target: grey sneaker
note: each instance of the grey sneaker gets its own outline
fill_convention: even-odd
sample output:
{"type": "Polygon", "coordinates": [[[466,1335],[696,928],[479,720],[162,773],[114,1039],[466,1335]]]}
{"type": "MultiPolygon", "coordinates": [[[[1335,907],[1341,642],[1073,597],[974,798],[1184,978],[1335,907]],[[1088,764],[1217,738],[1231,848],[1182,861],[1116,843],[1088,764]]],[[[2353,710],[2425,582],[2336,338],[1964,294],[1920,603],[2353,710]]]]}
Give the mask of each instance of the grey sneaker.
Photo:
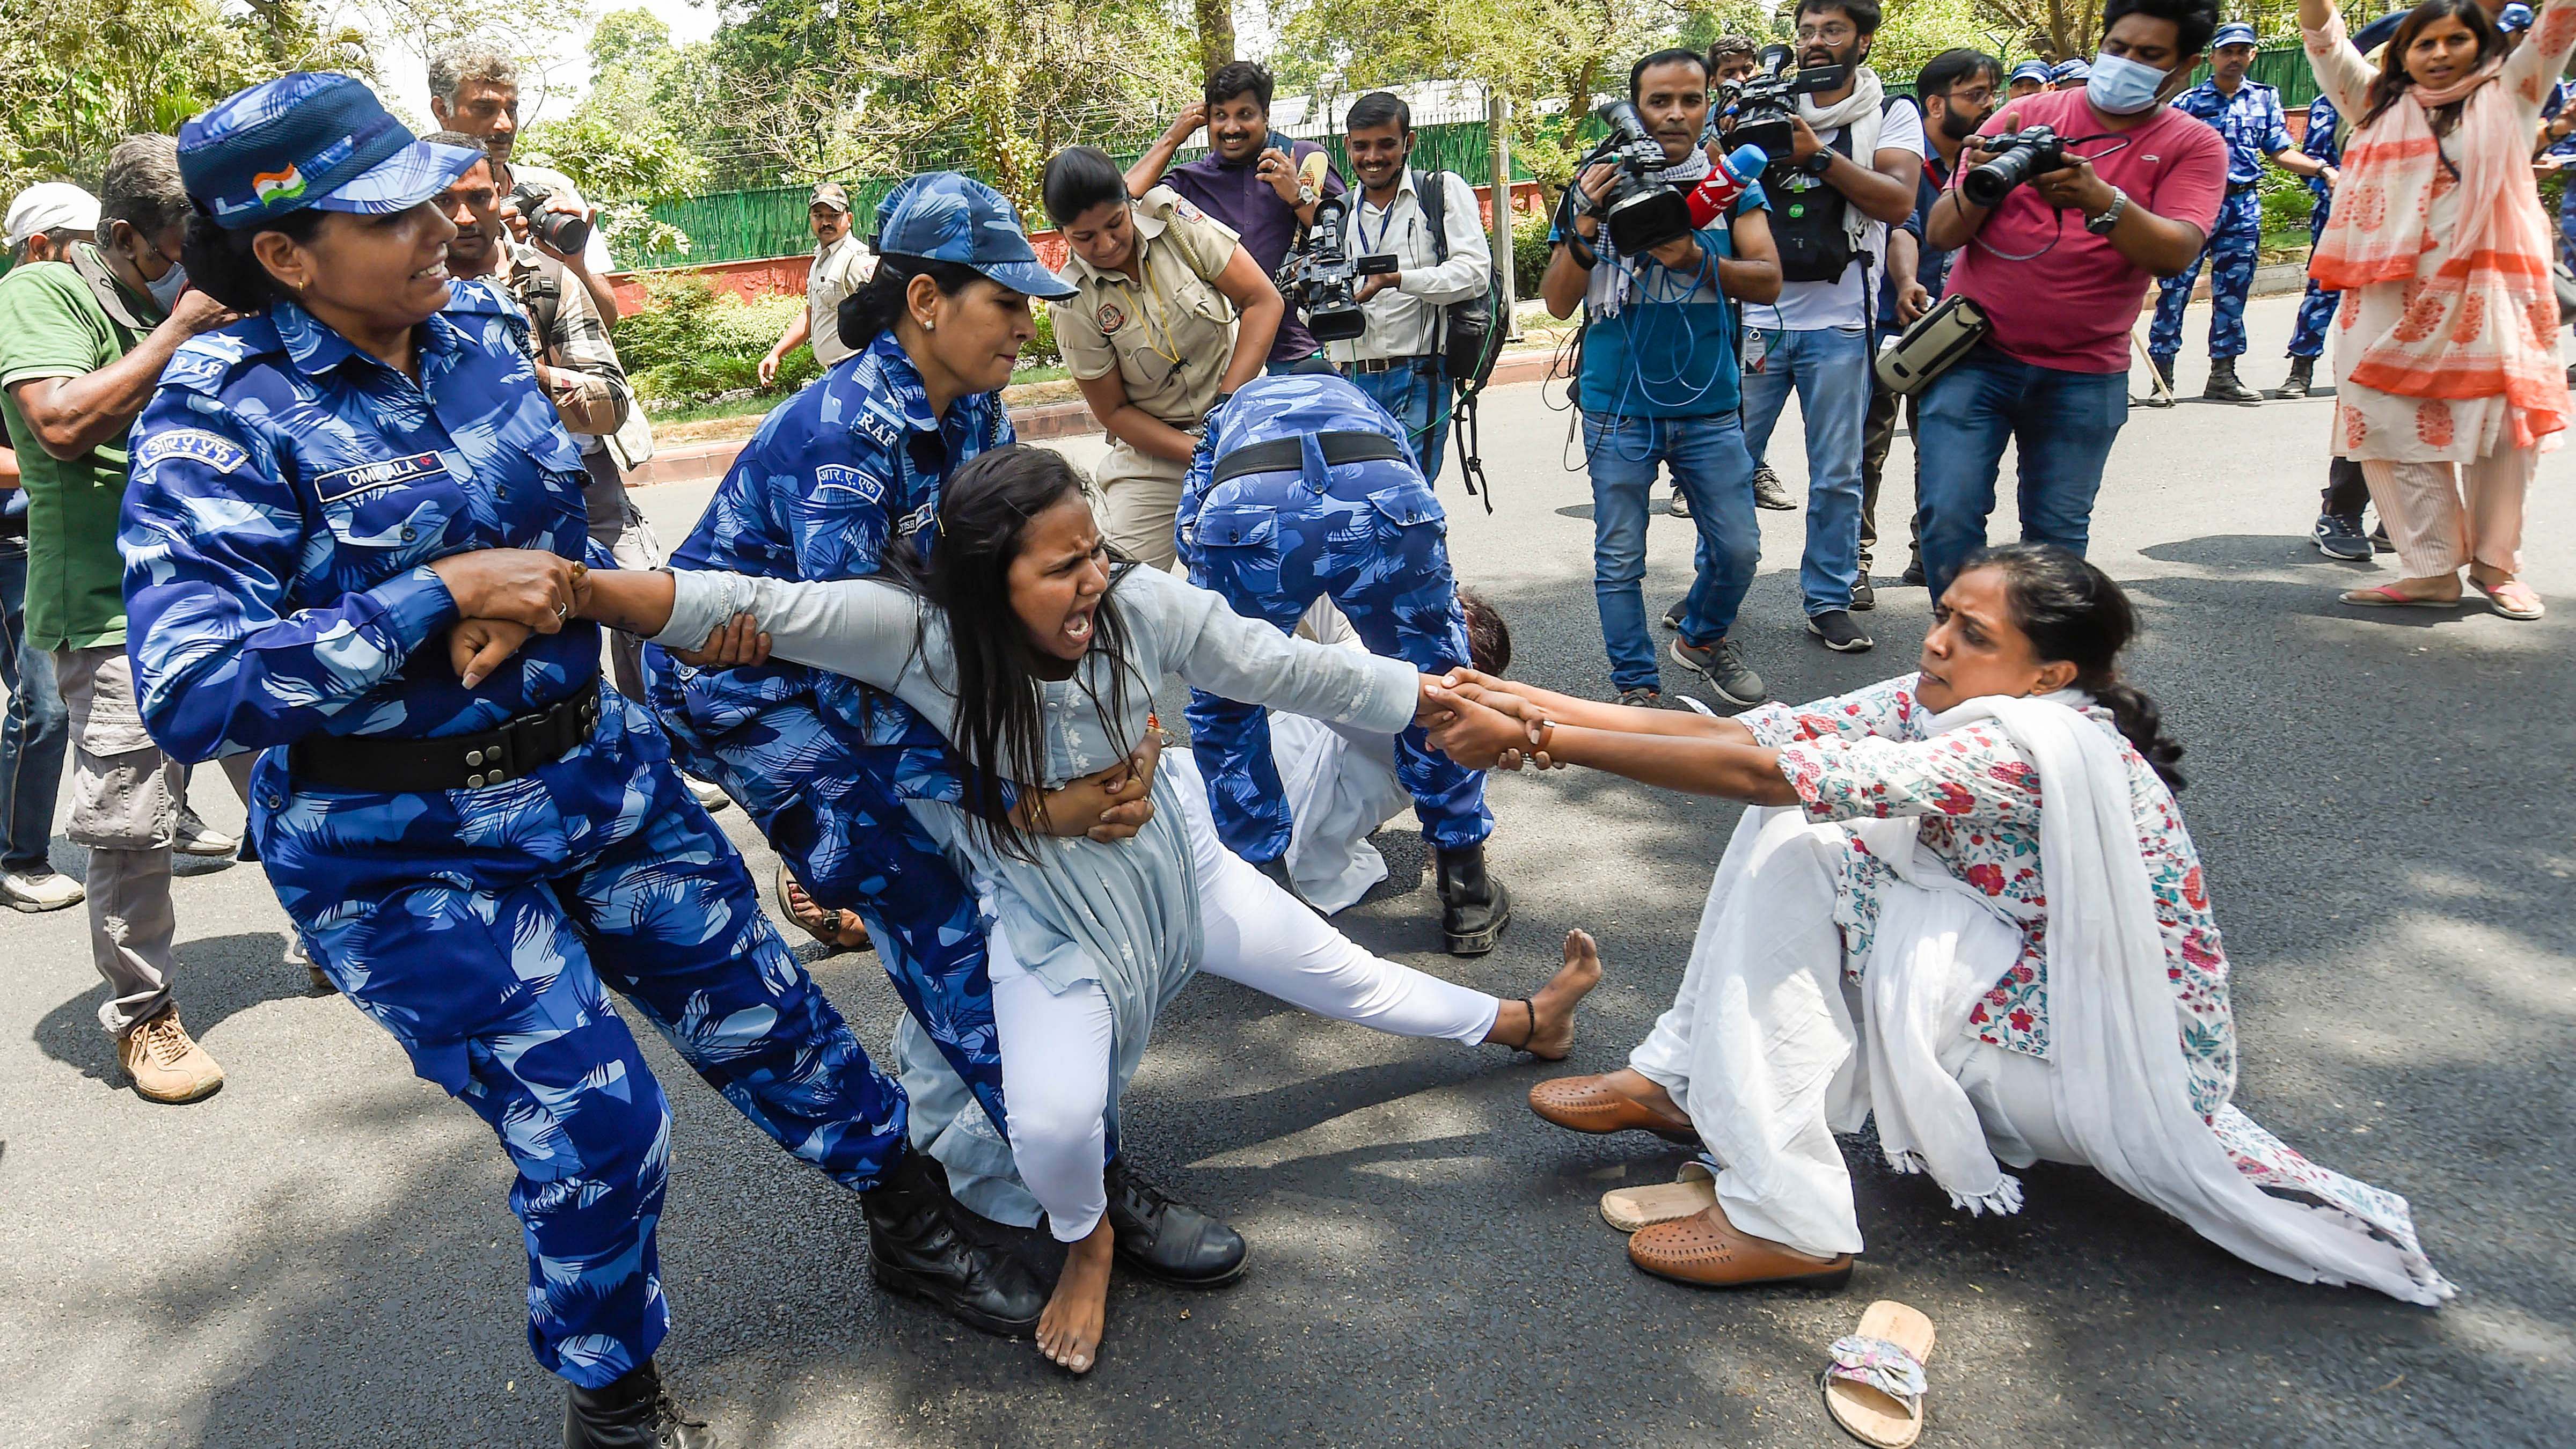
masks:
{"type": "Polygon", "coordinates": [[[1660,622],[1665,629],[1678,631],[1682,624],[1686,600],[1676,600],[1663,615],[1660,622]]]}
{"type": "Polygon", "coordinates": [[[208,858],[229,858],[240,849],[240,839],[207,826],[192,809],[183,804],[178,812],[173,844],[173,849],[184,855],[208,858]]]}
{"type": "Polygon", "coordinates": [[[2362,532],[2359,518],[2328,513],[2320,515],[2312,529],[2312,539],[2322,554],[2328,558],[2344,561],[2367,562],[2373,557],[2374,549],[2371,539],[2362,532]]]}
{"type": "Polygon", "coordinates": [[[1874,640],[1861,629],[1850,613],[1844,610],[1829,610],[1807,618],[1807,630],[1818,637],[1828,648],[1838,652],[1864,652],[1874,648],[1874,640]]]}
{"type": "Polygon", "coordinates": [[[1693,517],[1687,495],[1676,489],[1670,496],[1668,510],[1669,515],[1677,518],[1688,519],[1693,517]]]}
{"type": "Polygon", "coordinates": [[[1768,462],[1757,464],[1753,480],[1756,506],[1760,508],[1778,511],[1792,511],[1798,506],[1768,462]]]}
{"type": "Polygon", "coordinates": [[[20,912],[37,913],[61,909],[81,903],[85,898],[85,890],[81,882],[48,868],[32,872],[12,872],[0,876],[0,902],[20,912]]]}
{"type": "Polygon", "coordinates": [[[1663,708],[1663,701],[1659,690],[1645,686],[1633,686],[1620,691],[1616,702],[1622,707],[1652,709],[1663,708]]]}
{"type": "Polygon", "coordinates": [[[1729,639],[1722,637],[1707,646],[1694,645],[1678,638],[1671,644],[1670,655],[1676,662],[1700,675],[1721,699],[1740,708],[1752,707],[1767,698],[1767,686],[1761,677],[1744,662],[1735,644],[1729,639]]]}

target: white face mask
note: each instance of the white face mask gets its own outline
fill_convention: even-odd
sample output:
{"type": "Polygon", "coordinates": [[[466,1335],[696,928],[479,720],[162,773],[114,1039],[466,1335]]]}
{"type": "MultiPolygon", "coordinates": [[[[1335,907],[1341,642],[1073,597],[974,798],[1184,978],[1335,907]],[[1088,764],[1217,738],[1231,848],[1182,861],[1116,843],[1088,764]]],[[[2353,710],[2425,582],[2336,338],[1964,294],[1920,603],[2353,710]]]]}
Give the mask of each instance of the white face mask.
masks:
{"type": "Polygon", "coordinates": [[[165,314],[169,312],[186,286],[188,278],[184,264],[172,263],[161,278],[146,282],[147,290],[165,314]]]}
{"type": "Polygon", "coordinates": [[[2088,101],[2103,113],[2115,115],[2137,114],[2153,106],[2170,73],[2123,57],[2100,52],[2093,62],[2085,86],[2088,101]]]}

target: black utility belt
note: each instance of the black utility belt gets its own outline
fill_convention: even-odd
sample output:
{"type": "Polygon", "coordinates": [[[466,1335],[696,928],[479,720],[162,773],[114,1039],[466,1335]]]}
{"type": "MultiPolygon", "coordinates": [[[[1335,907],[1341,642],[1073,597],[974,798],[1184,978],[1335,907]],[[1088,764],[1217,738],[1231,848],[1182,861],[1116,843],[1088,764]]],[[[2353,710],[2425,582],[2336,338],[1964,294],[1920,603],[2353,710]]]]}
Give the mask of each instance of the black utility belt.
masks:
{"type": "Polygon", "coordinates": [[[1370,374],[1381,373],[1418,364],[1422,362],[1436,360],[1436,354],[1366,359],[1356,359],[1343,365],[1357,373],[1370,374]]]}
{"type": "Polygon", "coordinates": [[[558,761],[592,738],[599,717],[600,687],[597,682],[545,709],[515,718],[495,729],[474,734],[415,739],[313,736],[289,747],[289,773],[298,784],[372,793],[426,793],[497,785],[558,761]]]}

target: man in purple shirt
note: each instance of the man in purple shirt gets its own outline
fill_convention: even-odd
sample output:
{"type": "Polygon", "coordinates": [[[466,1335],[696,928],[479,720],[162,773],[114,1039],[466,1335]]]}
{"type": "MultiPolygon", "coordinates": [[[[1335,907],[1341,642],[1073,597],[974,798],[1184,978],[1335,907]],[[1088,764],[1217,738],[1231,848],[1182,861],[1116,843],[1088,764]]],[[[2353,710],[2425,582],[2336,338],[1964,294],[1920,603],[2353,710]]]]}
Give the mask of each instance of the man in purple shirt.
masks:
{"type": "MultiPolygon", "coordinates": [[[[1266,275],[1275,276],[1302,227],[1311,224],[1319,200],[1346,191],[1323,149],[1311,141],[1272,138],[1267,118],[1275,84],[1269,70],[1254,62],[1234,61],[1216,70],[1206,83],[1204,102],[1189,106],[1125,174],[1130,195],[1140,198],[1161,183],[1229,227],[1266,275]],[[1209,152],[1204,157],[1173,169],[1173,156],[1203,126],[1208,130],[1209,152]]],[[[1320,356],[1321,346],[1293,313],[1282,320],[1268,360],[1274,373],[1320,356]]]]}

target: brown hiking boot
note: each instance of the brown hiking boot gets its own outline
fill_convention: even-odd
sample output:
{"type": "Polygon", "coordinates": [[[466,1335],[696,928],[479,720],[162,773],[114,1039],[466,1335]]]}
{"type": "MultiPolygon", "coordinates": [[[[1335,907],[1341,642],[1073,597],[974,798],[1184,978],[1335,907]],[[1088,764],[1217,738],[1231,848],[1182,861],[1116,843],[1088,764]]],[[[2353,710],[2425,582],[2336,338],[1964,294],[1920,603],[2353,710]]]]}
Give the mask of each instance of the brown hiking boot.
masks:
{"type": "Polygon", "coordinates": [[[141,1097],[172,1105],[196,1101],[214,1093],[224,1082],[222,1069],[187,1033],[173,1005],[140,1024],[118,1042],[119,1058],[141,1097]]]}

